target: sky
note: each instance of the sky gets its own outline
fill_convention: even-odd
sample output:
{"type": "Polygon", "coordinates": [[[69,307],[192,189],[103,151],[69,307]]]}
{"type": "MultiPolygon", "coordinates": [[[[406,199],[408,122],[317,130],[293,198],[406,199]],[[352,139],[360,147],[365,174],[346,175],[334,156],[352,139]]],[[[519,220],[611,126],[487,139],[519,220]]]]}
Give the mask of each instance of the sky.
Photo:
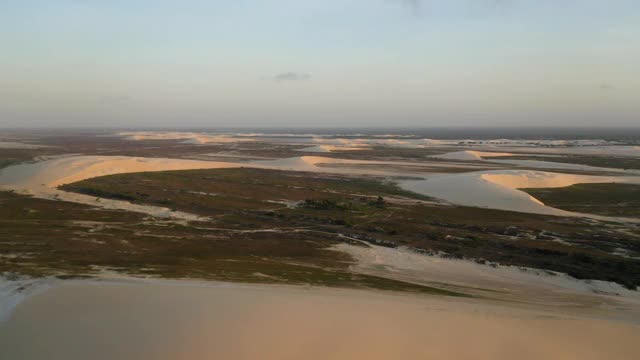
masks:
{"type": "Polygon", "coordinates": [[[0,0],[0,127],[62,126],[101,127],[189,126],[210,127],[266,127],[525,126],[640,126],[640,0],[421,0],[219,0],[0,0]]]}

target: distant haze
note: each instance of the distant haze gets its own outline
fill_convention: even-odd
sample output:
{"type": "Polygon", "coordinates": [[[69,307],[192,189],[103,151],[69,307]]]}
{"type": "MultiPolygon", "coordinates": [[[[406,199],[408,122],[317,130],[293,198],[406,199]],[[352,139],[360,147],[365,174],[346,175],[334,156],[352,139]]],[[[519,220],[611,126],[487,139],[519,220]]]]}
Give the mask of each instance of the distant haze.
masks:
{"type": "Polygon", "coordinates": [[[301,127],[546,126],[636,126],[640,121],[640,0],[331,0],[319,1],[263,0],[250,1],[160,0],[113,1],[91,0],[7,0],[0,2],[0,127],[66,126],[97,127],[189,126],[194,127],[301,127]]]}

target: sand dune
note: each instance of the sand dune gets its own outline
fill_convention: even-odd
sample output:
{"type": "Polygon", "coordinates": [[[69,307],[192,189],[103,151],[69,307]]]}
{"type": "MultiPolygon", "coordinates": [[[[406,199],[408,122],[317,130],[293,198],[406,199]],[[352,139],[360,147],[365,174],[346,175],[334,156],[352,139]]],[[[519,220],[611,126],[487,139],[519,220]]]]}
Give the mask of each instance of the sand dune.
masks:
{"type": "Polygon", "coordinates": [[[640,178],[622,177],[576,175],[523,170],[498,170],[437,176],[423,180],[404,181],[400,183],[401,187],[418,193],[448,201],[455,204],[521,212],[556,215],[571,216],[576,214],[546,206],[535,198],[517,189],[520,188],[533,188],[562,187],[580,183],[635,182],[640,182],[640,178]]]}
{"type": "Polygon", "coordinates": [[[513,165],[520,167],[543,169],[555,169],[574,170],[586,172],[618,173],[632,175],[639,175],[640,171],[633,169],[609,168],[592,166],[579,164],[565,163],[535,160],[522,160],[500,159],[493,159],[489,160],[484,160],[489,162],[502,164],[513,165]]]}
{"type": "MultiPolygon", "coordinates": [[[[120,201],[111,200],[98,203],[94,197],[67,193],[56,189],[57,186],[95,177],[123,173],[154,171],[248,167],[294,171],[324,172],[342,174],[366,174],[392,176],[411,175],[403,173],[385,170],[384,165],[420,165],[420,162],[373,161],[339,159],[317,156],[305,156],[273,160],[265,160],[246,163],[238,163],[172,159],[98,156],[71,156],[34,163],[15,165],[0,170],[0,187],[45,198],[52,198],[89,204],[109,208],[121,208],[133,211],[147,212],[159,216],[168,216],[175,214],[165,209],[135,205],[120,201]],[[359,165],[383,165],[378,168],[358,168],[359,165]],[[331,165],[347,165],[347,167],[331,167],[331,165]]],[[[424,180],[404,181],[400,183],[402,188],[457,204],[523,212],[569,216],[577,214],[548,207],[536,199],[517,189],[531,187],[561,187],[581,183],[622,182],[638,182],[638,177],[587,176],[520,170],[497,170],[455,174],[437,175],[424,180]]],[[[185,218],[189,218],[189,214],[177,214],[185,218]]]]}
{"type": "Polygon", "coordinates": [[[326,153],[329,153],[335,151],[353,151],[368,150],[368,147],[360,146],[348,146],[326,145],[315,146],[301,149],[297,150],[303,152],[326,153]]]}
{"type": "Polygon", "coordinates": [[[226,168],[240,166],[234,163],[158,158],[146,158],[118,156],[73,156],[54,159],[41,162],[16,165],[0,170],[0,186],[10,187],[14,189],[26,189],[45,186],[50,188],[95,177],[123,173],[194,169],[226,168]]]}
{"type": "Polygon", "coordinates": [[[464,151],[451,152],[444,154],[430,156],[434,158],[453,160],[467,160],[471,161],[475,160],[479,161],[484,160],[484,157],[503,157],[514,156],[514,154],[510,153],[488,152],[468,150],[464,151]]]}
{"type": "Polygon", "coordinates": [[[187,144],[197,144],[220,143],[228,143],[254,141],[251,137],[245,136],[241,137],[237,137],[229,135],[213,134],[189,132],[165,132],[143,131],[138,131],[134,132],[122,132],[115,135],[123,137],[126,139],[134,141],[147,140],[183,140],[180,142],[187,144]]]}
{"type": "Polygon", "coordinates": [[[546,140],[536,139],[537,140],[513,139],[501,138],[503,139],[442,139],[422,139],[425,144],[439,146],[498,146],[529,147],[562,148],[576,148],[585,147],[608,146],[616,146],[620,144],[619,142],[599,139],[584,139],[580,140],[572,139],[546,140]]]}
{"type": "Polygon", "coordinates": [[[640,157],[640,147],[636,146],[609,145],[603,146],[579,146],[557,147],[542,147],[536,146],[520,147],[511,145],[505,146],[494,146],[488,145],[482,149],[488,151],[498,150],[503,151],[512,151],[522,153],[526,151],[526,155],[534,154],[537,155],[566,155],[601,156],[632,157],[640,157]]]}
{"type": "MultiPolygon", "coordinates": [[[[256,161],[249,165],[250,166],[265,168],[285,170],[296,171],[310,171],[333,172],[346,172],[342,169],[333,169],[325,167],[319,167],[318,165],[346,164],[350,165],[375,164],[384,164],[385,162],[370,161],[362,160],[356,160],[340,159],[318,156],[302,156],[300,157],[286,158],[274,160],[256,161]]],[[[348,172],[353,173],[353,170],[348,170],[348,172]]]]}
{"type": "Polygon", "coordinates": [[[504,303],[497,304],[448,298],[389,295],[374,292],[318,288],[306,289],[283,286],[212,284],[166,281],[142,282],[74,282],[66,283],[30,298],[17,307],[12,317],[0,326],[0,357],[8,359],[135,359],[139,360],[192,359],[439,359],[524,359],[618,359],[635,359],[640,328],[631,324],[597,319],[583,314],[567,315],[553,309],[506,307],[504,303]]]}
{"type": "Polygon", "coordinates": [[[119,209],[144,213],[159,217],[170,217],[193,221],[200,217],[190,214],[172,211],[166,208],[135,204],[124,201],[104,199],[98,199],[93,196],[65,192],[57,189],[58,186],[95,177],[125,173],[178,170],[247,167],[293,171],[330,172],[348,174],[358,173],[371,174],[387,174],[383,171],[371,170],[356,171],[349,168],[335,169],[317,166],[321,164],[354,164],[368,163],[379,164],[375,162],[337,159],[314,156],[306,156],[273,160],[266,160],[243,163],[221,162],[175,159],[114,156],[69,156],[33,163],[28,163],[11,166],[0,170],[0,189],[11,190],[42,198],[68,201],[111,209],[119,209]]]}
{"type": "MultiPolygon", "coordinates": [[[[391,176],[421,176],[416,174],[393,170],[392,165],[424,166],[428,164],[421,162],[395,161],[356,160],[344,159],[340,159],[318,156],[303,156],[298,157],[261,161],[256,161],[246,165],[249,167],[256,167],[260,168],[293,171],[298,171],[319,172],[350,175],[368,175],[391,176]]],[[[450,166],[455,167],[456,163],[450,166]]],[[[433,164],[440,166],[442,164],[433,164]]]]}
{"type": "Polygon", "coordinates": [[[196,169],[209,169],[237,167],[241,165],[232,163],[173,159],[99,156],[73,156],[53,159],[36,163],[30,163],[11,166],[0,170],[0,189],[13,190],[22,193],[42,198],[69,201],[110,209],[119,209],[149,214],[158,217],[170,217],[188,220],[196,220],[201,217],[186,213],[173,211],[167,208],[134,204],[125,201],[102,199],[85,195],[65,192],[57,189],[57,186],[96,177],[123,173],[196,169]]]}
{"type": "Polygon", "coordinates": [[[392,138],[388,139],[372,138],[332,138],[314,137],[313,142],[317,143],[349,147],[355,148],[368,149],[373,146],[396,148],[421,148],[425,146],[420,139],[402,139],[392,138]]]}
{"type": "Polygon", "coordinates": [[[627,182],[624,179],[613,177],[591,176],[555,173],[535,171],[523,171],[513,170],[511,171],[500,171],[488,172],[481,175],[482,179],[502,186],[514,189],[523,188],[549,188],[564,187],[582,183],[598,183],[627,182]]]}
{"type": "Polygon", "coordinates": [[[539,153],[530,154],[522,153],[511,153],[465,150],[436,155],[432,155],[431,158],[466,161],[481,161],[504,164],[530,168],[547,169],[560,169],[586,171],[599,172],[617,172],[631,174],[640,174],[640,171],[629,169],[623,169],[596,167],[587,165],[536,160],[508,159],[512,156],[525,156],[529,155],[536,156],[544,155],[539,153]],[[504,157],[507,159],[493,159],[493,157],[504,157]],[[492,157],[492,159],[484,159],[488,157],[492,157]]]}
{"type": "Polygon", "coordinates": [[[272,160],[256,161],[252,163],[253,166],[265,168],[286,170],[295,171],[317,171],[316,165],[319,159],[329,159],[327,158],[318,157],[312,156],[301,156],[303,157],[286,158],[282,159],[272,160]]]}
{"type": "MultiPolygon", "coordinates": [[[[124,201],[101,199],[91,196],[65,192],[57,189],[58,186],[95,177],[125,173],[178,170],[247,167],[293,171],[332,172],[350,174],[355,172],[351,169],[334,169],[317,166],[321,164],[350,164],[371,163],[365,161],[347,160],[313,156],[306,156],[273,160],[256,161],[249,163],[239,163],[157,158],[147,158],[116,156],[71,156],[52,159],[35,163],[28,163],[11,166],[0,170],[0,188],[10,190],[43,198],[76,202],[111,209],[120,209],[145,213],[160,217],[173,217],[188,220],[199,219],[195,215],[172,211],[166,208],[134,204],[124,201]]],[[[374,170],[363,170],[362,173],[377,174],[382,172],[374,170]]]]}

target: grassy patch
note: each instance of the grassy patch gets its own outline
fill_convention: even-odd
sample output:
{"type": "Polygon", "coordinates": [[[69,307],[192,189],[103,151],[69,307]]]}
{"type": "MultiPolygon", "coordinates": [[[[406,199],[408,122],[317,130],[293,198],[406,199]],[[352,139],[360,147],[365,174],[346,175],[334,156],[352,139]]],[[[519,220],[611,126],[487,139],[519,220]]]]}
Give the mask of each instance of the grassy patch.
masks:
{"type": "Polygon", "coordinates": [[[340,241],[336,236],[320,232],[308,233],[293,231],[255,231],[274,225],[262,220],[238,215],[228,217],[230,222],[237,218],[242,220],[234,224],[199,223],[189,226],[147,220],[143,215],[129,212],[101,210],[78,204],[38,199],[7,192],[0,193],[0,272],[19,273],[34,276],[56,275],[62,279],[81,278],[95,273],[101,269],[109,269],[129,274],[170,278],[194,278],[240,282],[298,284],[403,291],[443,295],[464,296],[460,293],[378,277],[352,274],[347,269],[352,260],[348,255],[326,249],[340,241]]]}
{"type": "Polygon", "coordinates": [[[62,190],[96,196],[166,207],[207,216],[217,216],[233,211],[258,210],[273,210],[283,207],[277,200],[298,201],[323,201],[334,202],[346,197],[356,198],[363,197],[368,201],[383,196],[400,196],[421,199],[426,197],[400,189],[393,185],[366,179],[335,176],[256,169],[218,169],[214,170],[197,170],[141,173],[115,175],[96,178],[62,186],[62,190]]]}
{"type": "MultiPolygon", "coordinates": [[[[124,196],[134,198],[134,202],[164,206],[211,217],[211,221],[200,224],[202,230],[190,227],[163,229],[164,233],[180,238],[161,261],[152,262],[156,265],[174,261],[176,254],[183,254],[182,258],[193,259],[190,266],[177,267],[182,271],[198,269],[198,263],[205,267],[197,271],[233,276],[228,265],[220,268],[217,255],[207,261],[203,254],[231,254],[235,257],[250,254],[256,258],[276,259],[281,264],[285,262],[336,269],[345,265],[332,255],[323,253],[323,248],[341,240],[339,233],[378,245],[411,247],[428,252],[446,252],[449,256],[564,272],[578,278],[614,281],[631,288],[640,285],[640,261],[614,254],[621,248],[632,254],[640,254],[640,239],[626,228],[611,224],[593,224],[582,220],[468,207],[397,203],[384,201],[385,196],[417,196],[390,185],[372,180],[255,169],[222,169],[117,175],[92,179],[64,186],[67,191],[99,191],[115,198],[124,196]],[[215,248],[203,248],[207,236],[217,236],[223,239],[215,243],[215,248]],[[297,202],[298,206],[286,206],[282,201],[297,202]]],[[[287,272],[291,282],[293,272],[287,272]]]]}
{"type": "Polygon", "coordinates": [[[520,156],[511,156],[506,158],[502,157],[486,157],[487,160],[494,159],[502,160],[506,159],[513,160],[535,160],[559,163],[576,164],[607,168],[622,169],[640,169],[640,159],[634,157],[612,156],[591,156],[577,155],[555,156],[546,156],[542,155],[536,156],[518,155],[520,156]]]}
{"type": "Polygon", "coordinates": [[[566,187],[558,188],[528,189],[521,189],[528,193],[550,206],[565,210],[586,213],[590,213],[609,216],[634,217],[640,217],[640,185],[608,183],[601,184],[578,184],[566,187]]]}

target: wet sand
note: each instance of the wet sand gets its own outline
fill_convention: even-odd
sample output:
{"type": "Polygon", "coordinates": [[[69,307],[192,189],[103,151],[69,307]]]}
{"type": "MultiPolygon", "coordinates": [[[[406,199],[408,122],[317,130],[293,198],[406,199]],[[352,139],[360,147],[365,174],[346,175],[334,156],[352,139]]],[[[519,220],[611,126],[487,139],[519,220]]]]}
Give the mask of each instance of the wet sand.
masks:
{"type": "Polygon", "coordinates": [[[640,326],[580,316],[567,316],[547,310],[527,309],[461,299],[384,294],[365,291],[248,285],[186,283],[175,281],[143,282],[81,282],[69,282],[29,298],[18,306],[10,318],[0,325],[0,359],[97,359],[367,359],[633,359],[637,353],[637,341],[640,337],[640,326]]]}

